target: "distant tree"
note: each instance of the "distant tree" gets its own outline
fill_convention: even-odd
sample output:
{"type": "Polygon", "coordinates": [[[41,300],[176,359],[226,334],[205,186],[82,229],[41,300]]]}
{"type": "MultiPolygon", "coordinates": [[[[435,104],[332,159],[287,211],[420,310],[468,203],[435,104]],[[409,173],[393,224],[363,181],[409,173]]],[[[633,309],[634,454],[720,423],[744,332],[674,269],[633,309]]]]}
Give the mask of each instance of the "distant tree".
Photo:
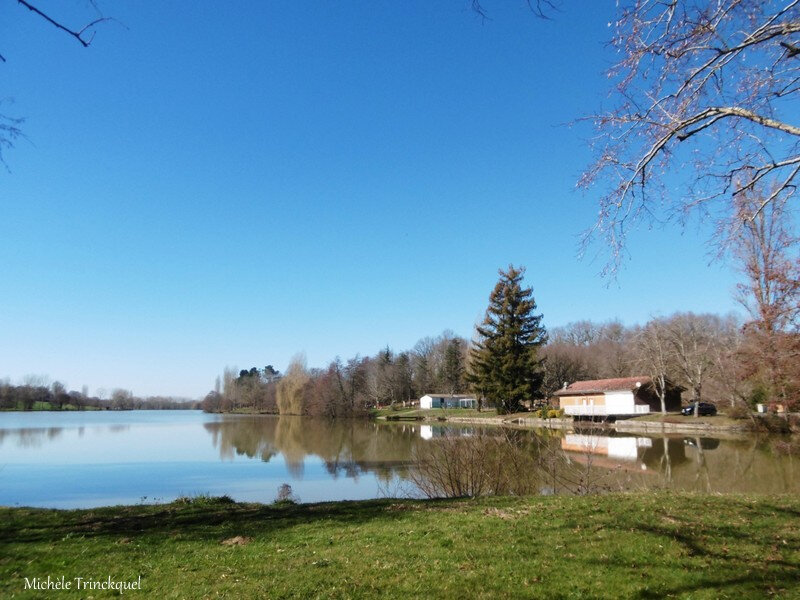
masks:
{"type": "Polygon", "coordinates": [[[376,358],[369,363],[367,382],[367,388],[375,406],[380,406],[390,404],[396,399],[396,383],[395,379],[396,375],[394,368],[394,354],[388,346],[379,352],[376,358]]]}
{"type": "Polygon", "coordinates": [[[268,383],[275,381],[280,378],[280,372],[271,365],[266,365],[263,370],[263,376],[264,380],[268,383]]]}
{"type": "Polygon", "coordinates": [[[204,412],[213,413],[220,412],[222,404],[222,397],[220,393],[216,391],[210,391],[205,397],[202,403],[202,408],[204,412]]]}
{"type": "Polygon", "coordinates": [[[662,413],[666,414],[666,401],[668,376],[673,360],[674,355],[668,330],[663,320],[653,319],[634,336],[634,347],[637,358],[635,362],[637,370],[650,376],[653,382],[655,391],[660,401],[662,413]]]}
{"type": "Polygon", "coordinates": [[[441,378],[445,385],[445,391],[451,394],[461,393],[464,389],[465,381],[465,358],[464,353],[465,349],[465,345],[462,339],[458,337],[455,337],[448,341],[445,352],[441,378]]]}
{"type": "Polygon", "coordinates": [[[744,337],[738,353],[740,361],[738,373],[749,386],[765,397],[755,399],[759,402],[774,401],[791,409],[800,404],[800,239],[795,228],[797,216],[788,203],[778,200],[765,204],[764,197],[754,194],[742,195],[737,204],[738,215],[729,233],[730,249],[745,280],[737,286],[737,299],[749,314],[751,320],[744,325],[744,337]]]}
{"type": "Polygon", "coordinates": [[[490,296],[489,303],[484,320],[476,329],[477,338],[472,351],[469,380],[474,388],[507,412],[519,411],[523,401],[542,397],[543,368],[539,350],[546,340],[546,332],[541,323],[542,315],[535,314],[536,305],[531,288],[523,288],[521,284],[525,269],[511,266],[505,271],[499,271],[500,278],[490,296]]]}
{"type": "Polygon", "coordinates": [[[395,401],[408,402],[414,394],[412,365],[410,356],[408,352],[400,352],[394,362],[394,375],[393,379],[396,392],[395,397],[395,401]]]}
{"type": "Polygon", "coordinates": [[[66,388],[63,383],[58,381],[54,381],[51,385],[51,389],[53,397],[53,402],[60,408],[58,409],[63,409],[64,405],[68,404],[70,400],[70,396],[66,392],[66,388]]]}
{"type": "Polygon", "coordinates": [[[133,396],[131,391],[119,388],[117,388],[112,391],[111,400],[111,408],[117,410],[127,410],[133,408],[133,396]]]}
{"type": "Polygon", "coordinates": [[[664,321],[664,327],[677,369],[691,391],[691,401],[696,402],[702,401],[702,390],[717,365],[716,358],[722,338],[721,333],[724,328],[722,321],[718,315],[690,313],[677,313],[664,321]]]}
{"type": "Polygon", "coordinates": [[[434,340],[429,337],[425,337],[417,342],[413,350],[413,375],[414,385],[420,394],[424,394],[434,392],[435,382],[435,377],[433,361],[434,345],[434,340]]]}
{"type": "Polygon", "coordinates": [[[367,371],[366,361],[357,356],[344,363],[337,357],[331,366],[335,376],[335,380],[339,395],[339,402],[342,407],[341,412],[346,415],[357,415],[366,409],[366,401],[367,395],[366,391],[367,371]]]}
{"type": "Polygon", "coordinates": [[[277,384],[277,404],[280,414],[285,415],[300,415],[304,414],[304,397],[305,387],[309,382],[311,377],[306,364],[306,360],[304,354],[298,354],[292,358],[285,375],[277,384]]]}
{"type": "Polygon", "coordinates": [[[550,342],[543,350],[544,364],[544,376],[542,390],[546,398],[550,396],[566,384],[585,379],[591,379],[596,378],[596,371],[592,366],[587,358],[593,358],[591,346],[573,345],[564,341],[550,342]]]}

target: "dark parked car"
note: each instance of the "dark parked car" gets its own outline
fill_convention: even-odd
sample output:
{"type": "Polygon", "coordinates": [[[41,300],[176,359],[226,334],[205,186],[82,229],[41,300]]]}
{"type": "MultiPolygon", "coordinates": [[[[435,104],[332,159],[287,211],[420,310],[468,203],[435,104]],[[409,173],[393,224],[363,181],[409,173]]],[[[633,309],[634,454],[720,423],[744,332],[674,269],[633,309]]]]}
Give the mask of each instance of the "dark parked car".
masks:
{"type": "MultiPolygon", "coordinates": [[[[698,414],[701,416],[713,416],[717,414],[717,408],[712,404],[704,402],[699,402],[698,414]]],[[[695,402],[681,409],[681,413],[686,416],[693,416],[695,409],[695,402]]]]}

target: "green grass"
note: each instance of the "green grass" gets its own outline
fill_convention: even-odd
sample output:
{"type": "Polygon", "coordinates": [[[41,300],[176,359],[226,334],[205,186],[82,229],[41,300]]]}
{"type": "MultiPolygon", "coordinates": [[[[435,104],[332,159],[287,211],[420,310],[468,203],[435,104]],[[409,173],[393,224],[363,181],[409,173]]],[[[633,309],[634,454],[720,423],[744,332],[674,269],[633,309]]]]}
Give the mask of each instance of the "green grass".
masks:
{"type": "MultiPolygon", "coordinates": [[[[165,598],[341,598],[406,597],[483,598],[658,598],[666,596],[693,598],[723,598],[800,597],[800,498],[664,494],[569,497],[498,498],[474,500],[428,501],[391,500],[276,506],[241,504],[206,498],[169,504],[68,511],[17,508],[0,510],[0,597],[45,597],[23,589],[23,577],[111,577],[118,582],[142,577],[142,592],[125,592],[127,596],[165,598]],[[243,546],[220,543],[240,535],[243,546]]],[[[80,597],[81,592],[51,592],[47,597],[80,597]]]]}
{"type": "MultiPolygon", "coordinates": [[[[65,404],[61,409],[59,406],[48,401],[36,401],[32,406],[30,410],[33,411],[76,411],[80,410],[91,411],[102,410],[98,407],[94,406],[85,406],[82,408],[72,404],[65,404]]],[[[16,407],[12,408],[6,408],[0,409],[3,412],[16,412],[25,410],[22,403],[18,403],[16,407]]]]}

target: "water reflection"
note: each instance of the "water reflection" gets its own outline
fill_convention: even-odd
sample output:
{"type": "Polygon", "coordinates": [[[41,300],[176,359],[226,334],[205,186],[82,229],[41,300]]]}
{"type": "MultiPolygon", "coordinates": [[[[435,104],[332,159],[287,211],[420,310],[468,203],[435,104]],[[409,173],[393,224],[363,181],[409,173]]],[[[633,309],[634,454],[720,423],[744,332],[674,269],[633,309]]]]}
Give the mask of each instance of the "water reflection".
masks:
{"type": "Polygon", "coordinates": [[[64,428],[56,427],[50,427],[46,428],[24,428],[9,430],[0,429],[0,447],[7,440],[11,443],[24,448],[38,447],[46,442],[51,441],[62,434],[64,428]]]}
{"type": "Polygon", "coordinates": [[[438,425],[426,425],[424,424],[419,426],[420,436],[423,440],[428,440],[450,436],[467,437],[475,435],[479,431],[479,428],[465,426],[456,428],[438,425]]]}
{"type": "Polygon", "coordinates": [[[531,430],[449,426],[444,423],[385,423],[356,420],[331,421],[296,417],[209,415],[188,411],[131,411],[112,415],[106,411],[95,414],[0,414],[0,505],[19,504],[60,507],[74,507],[136,502],[144,496],[167,501],[185,493],[227,494],[238,500],[270,502],[282,482],[290,483],[304,501],[367,498],[398,491],[413,491],[414,457],[430,453],[432,447],[451,438],[470,440],[488,435],[500,437],[527,453],[543,472],[538,490],[556,493],[570,490],[557,481],[601,482],[603,490],[670,489],[705,492],[800,493],[799,458],[773,452],[774,437],[605,434],[592,430],[531,430]]]}
{"type": "Polygon", "coordinates": [[[327,472],[334,480],[341,476],[355,478],[364,473],[372,473],[386,483],[396,476],[404,476],[409,465],[414,445],[420,443],[423,426],[406,424],[387,426],[365,420],[339,420],[335,421],[297,417],[284,417],[242,416],[204,424],[204,428],[211,434],[213,443],[223,460],[230,460],[236,456],[246,456],[268,462],[280,454],[289,472],[296,480],[302,480],[307,459],[312,456],[321,459],[327,472]]]}
{"type": "Polygon", "coordinates": [[[800,476],[795,465],[795,457],[779,457],[772,451],[769,439],[747,436],[723,438],[693,437],[680,435],[662,436],[604,435],[594,433],[570,432],[564,434],[559,446],[572,461],[608,472],[608,479],[622,489],[666,487],[672,489],[709,492],[735,492],[782,493],[800,491],[800,476]],[[638,473],[640,477],[632,478],[631,473],[638,473]]]}

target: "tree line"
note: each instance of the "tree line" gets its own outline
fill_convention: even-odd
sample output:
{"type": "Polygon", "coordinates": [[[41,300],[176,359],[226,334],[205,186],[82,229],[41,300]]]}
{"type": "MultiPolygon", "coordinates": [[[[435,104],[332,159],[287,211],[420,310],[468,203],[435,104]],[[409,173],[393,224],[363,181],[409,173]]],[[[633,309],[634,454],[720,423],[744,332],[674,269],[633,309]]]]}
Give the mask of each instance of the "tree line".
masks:
{"type": "Polygon", "coordinates": [[[423,338],[411,349],[397,353],[386,347],[373,356],[356,356],[345,361],[338,357],[323,368],[309,368],[302,354],[294,357],[284,373],[277,372],[271,365],[262,369],[256,367],[246,370],[225,369],[221,378],[217,378],[215,389],[206,396],[202,405],[207,412],[255,411],[265,413],[336,417],[367,415],[372,408],[383,406],[404,406],[424,393],[439,392],[454,394],[468,392],[468,385],[466,380],[468,341],[446,330],[440,336],[423,338]]]}
{"type": "Polygon", "coordinates": [[[72,390],[68,391],[63,383],[56,381],[50,384],[32,377],[31,380],[19,385],[0,381],[0,410],[157,410],[200,409],[200,402],[186,399],[160,396],[138,397],[128,390],[118,388],[113,390],[109,398],[90,396],[86,387],[80,391],[72,390]]]}
{"type": "MultiPolygon", "coordinates": [[[[215,390],[204,398],[203,409],[210,412],[251,411],[268,413],[334,417],[367,415],[371,409],[384,406],[404,406],[427,393],[473,393],[479,400],[479,409],[485,402],[501,412],[516,412],[548,398],[565,385],[581,380],[649,376],[663,398],[669,383],[684,386],[690,401],[712,401],[727,407],[752,408],[756,403],[779,404],[791,410],[800,404],[800,334],[797,325],[797,295],[800,288],[787,283],[786,271],[753,266],[738,291],[742,304],[749,309],[750,319],[742,322],[737,316],[681,312],[651,319],[643,325],[627,326],[618,321],[600,323],[584,320],[546,331],[536,307],[532,289],[522,285],[524,267],[501,270],[482,323],[476,327],[473,341],[446,332],[436,338],[423,338],[412,349],[396,353],[387,347],[373,356],[352,358],[346,362],[337,357],[324,369],[309,369],[302,356],[295,357],[283,375],[271,366],[238,371],[226,369],[215,390]]],[[[755,262],[745,243],[759,235],[743,228],[744,267],[755,262]]],[[[763,219],[768,219],[774,208],[768,208],[763,219]]],[[[781,266],[791,265],[791,261],[781,260],[781,266]]]]}

